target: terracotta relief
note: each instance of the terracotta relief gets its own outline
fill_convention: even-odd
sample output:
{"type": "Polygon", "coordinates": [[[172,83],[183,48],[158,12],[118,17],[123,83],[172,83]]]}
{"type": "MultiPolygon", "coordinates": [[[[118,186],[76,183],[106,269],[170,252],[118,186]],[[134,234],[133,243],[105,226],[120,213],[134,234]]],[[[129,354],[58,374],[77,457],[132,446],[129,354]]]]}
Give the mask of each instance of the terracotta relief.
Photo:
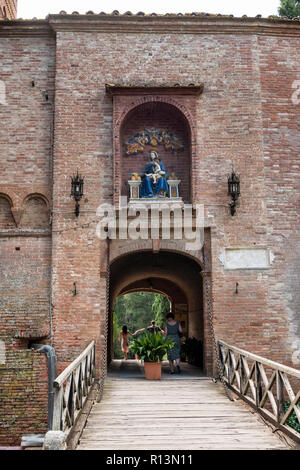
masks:
{"type": "Polygon", "coordinates": [[[136,134],[126,143],[126,155],[136,155],[144,152],[145,146],[148,145],[155,147],[161,144],[164,145],[165,149],[175,152],[180,152],[184,150],[184,145],[180,141],[180,139],[170,132],[166,130],[151,129],[151,130],[146,129],[136,134]]]}

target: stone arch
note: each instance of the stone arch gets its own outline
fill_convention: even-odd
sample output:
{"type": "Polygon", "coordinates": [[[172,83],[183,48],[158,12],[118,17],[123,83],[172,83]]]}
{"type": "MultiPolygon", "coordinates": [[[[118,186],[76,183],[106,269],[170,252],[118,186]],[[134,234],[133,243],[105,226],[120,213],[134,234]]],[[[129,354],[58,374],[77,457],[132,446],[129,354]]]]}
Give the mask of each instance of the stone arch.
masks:
{"type": "MultiPolygon", "coordinates": [[[[156,106],[162,110],[161,120],[158,119],[159,111],[156,112],[156,116],[154,120],[161,123],[162,129],[170,127],[171,131],[173,126],[181,128],[179,131],[185,142],[185,148],[182,156],[177,153],[168,155],[162,145],[158,150],[169,173],[175,172],[181,180],[180,188],[184,202],[191,202],[193,198],[192,173],[193,164],[196,156],[196,126],[191,113],[184,104],[170,96],[147,95],[131,101],[122,111],[115,123],[114,130],[114,171],[115,195],[115,201],[117,203],[120,195],[129,196],[129,188],[127,182],[132,172],[141,172],[149,159],[148,152],[142,155],[134,161],[131,156],[124,158],[124,146],[126,138],[133,137],[126,133],[126,126],[130,127],[130,120],[134,121],[134,115],[137,115],[137,127],[143,127],[142,121],[138,116],[142,109],[147,109],[156,106]],[[132,161],[136,164],[133,170],[132,161]]],[[[148,127],[157,127],[154,121],[154,125],[148,124],[148,127]]],[[[133,121],[132,125],[134,133],[134,123],[133,121]]],[[[145,117],[145,124],[148,122],[145,117]]]]}
{"type": "Polygon", "coordinates": [[[43,228],[47,228],[50,222],[49,217],[50,216],[49,205],[48,199],[44,195],[37,193],[34,193],[27,195],[23,202],[23,206],[24,210],[23,215],[21,221],[21,226],[25,228],[30,228],[34,229],[43,228]]]}
{"type": "MultiPolygon", "coordinates": [[[[140,240],[128,241],[127,239],[125,243],[116,242],[112,241],[110,254],[110,258],[111,262],[114,262],[121,257],[140,252],[147,252],[153,250],[152,244],[152,240],[150,239],[148,240],[140,240]]],[[[160,249],[176,254],[184,256],[190,259],[199,265],[201,270],[203,270],[203,259],[201,250],[192,252],[185,249],[185,242],[177,240],[176,241],[164,240],[160,240],[160,249]]]]}
{"type": "Polygon", "coordinates": [[[11,199],[7,194],[1,193],[0,194],[0,228],[13,228],[16,226],[12,211],[13,203],[11,199]]]}
{"type": "MultiPolygon", "coordinates": [[[[183,253],[177,253],[163,250],[155,254],[149,250],[142,251],[138,250],[125,255],[115,256],[111,263],[111,271],[110,322],[112,322],[113,305],[117,297],[124,292],[127,292],[130,288],[143,290],[143,282],[149,278],[152,279],[156,289],[165,295],[171,294],[163,285],[160,280],[164,280],[178,287],[184,294],[187,300],[189,336],[195,337],[203,342],[204,350],[204,368],[207,372],[212,367],[211,360],[212,355],[211,346],[211,342],[206,319],[206,311],[204,303],[203,281],[201,273],[202,269],[199,260],[195,261],[183,253]],[[184,271],[185,275],[181,275],[184,271]]],[[[109,339],[111,345],[111,339],[109,339]]]]}

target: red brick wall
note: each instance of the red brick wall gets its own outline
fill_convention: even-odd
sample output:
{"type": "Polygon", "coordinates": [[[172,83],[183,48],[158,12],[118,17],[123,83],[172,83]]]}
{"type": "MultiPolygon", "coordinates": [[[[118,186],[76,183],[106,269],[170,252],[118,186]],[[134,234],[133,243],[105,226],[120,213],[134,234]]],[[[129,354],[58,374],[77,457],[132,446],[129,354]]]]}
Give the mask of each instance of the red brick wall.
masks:
{"type": "Polygon", "coordinates": [[[47,198],[49,205],[51,204],[51,176],[52,172],[51,151],[51,139],[52,109],[49,103],[54,97],[55,43],[52,37],[36,36],[28,37],[1,37],[0,49],[1,61],[0,78],[2,87],[4,86],[5,104],[0,103],[0,120],[2,124],[0,131],[0,150],[1,154],[0,165],[0,192],[9,196],[16,211],[24,210],[24,201],[29,194],[40,194],[47,198]],[[46,103],[44,90],[48,91],[49,99],[46,103]]]}
{"type": "Polygon", "coordinates": [[[44,355],[26,350],[29,340],[37,341],[49,335],[51,243],[51,235],[49,231],[49,209],[51,205],[51,128],[52,114],[51,105],[47,104],[43,92],[48,89],[50,100],[54,95],[54,77],[55,51],[53,38],[45,36],[2,37],[0,42],[1,68],[0,75],[1,85],[5,87],[5,104],[1,94],[0,115],[1,126],[0,133],[0,191],[3,195],[0,199],[0,337],[6,344],[6,365],[0,364],[0,445],[20,445],[21,434],[45,432],[47,427],[47,363],[44,355]],[[39,195],[34,199],[28,199],[28,195],[39,195]]]}
{"type": "MultiPolygon", "coordinates": [[[[276,350],[279,357],[280,351],[284,351],[287,344],[292,345],[292,350],[298,350],[298,361],[300,347],[300,283],[299,283],[300,250],[299,247],[299,155],[300,155],[300,139],[299,140],[300,120],[299,120],[299,93],[297,102],[293,96],[296,93],[295,80],[299,80],[299,60],[300,60],[299,40],[292,38],[281,41],[278,38],[259,38],[260,64],[261,65],[262,120],[264,129],[263,148],[264,148],[265,199],[266,198],[266,225],[267,225],[268,245],[273,248],[276,257],[272,271],[268,274],[269,311],[271,317],[270,328],[271,349],[276,350]]],[[[281,353],[282,361],[286,363],[291,361],[288,352],[281,353]]]]}
{"type": "MultiPolygon", "coordinates": [[[[162,20],[152,18],[153,27],[137,25],[123,29],[108,18],[99,30],[91,32],[92,25],[77,17],[86,30],[58,31],[56,40],[51,36],[2,37],[3,55],[0,79],[6,84],[7,105],[0,105],[1,133],[1,175],[0,192],[5,195],[5,203],[1,198],[1,221],[15,231],[21,230],[22,239],[5,237],[7,231],[1,226],[3,266],[8,268],[1,282],[4,289],[5,310],[8,319],[2,321],[12,338],[17,329],[43,329],[48,322],[50,238],[24,237],[28,225],[13,228],[7,201],[11,201],[13,213],[26,215],[26,198],[31,194],[42,194],[49,210],[53,194],[52,231],[52,300],[54,344],[57,351],[60,368],[75,358],[92,339],[97,340],[97,361],[101,349],[106,304],[105,247],[95,236],[97,206],[118,197],[120,184],[132,170],[131,159],[120,161],[123,120],[138,100],[136,96],[110,97],[105,90],[105,84],[146,85],[205,83],[201,96],[163,96],[166,102],[176,102],[191,126],[190,156],[191,186],[189,196],[193,202],[205,204],[211,237],[212,295],[216,336],[243,348],[293,366],[292,353],[300,348],[297,315],[299,305],[298,216],[297,185],[299,170],[297,159],[299,154],[299,104],[293,104],[291,99],[300,61],[298,23],[282,24],[267,37],[267,26],[251,26],[248,20],[235,21],[229,28],[221,18],[213,28],[203,20],[183,18],[179,30],[156,30],[162,20]],[[224,247],[246,247],[267,246],[275,255],[273,266],[269,270],[225,271],[220,259],[224,247]],[[229,214],[227,180],[233,164],[241,179],[240,204],[234,217],[229,214]],[[85,179],[79,219],[74,216],[74,200],[70,198],[70,178],[78,169],[85,179]],[[51,159],[51,106],[44,101],[43,90],[49,90],[50,100],[54,99],[55,87],[55,133],[53,166],[51,159]],[[14,251],[17,239],[22,251],[14,251]],[[235,294],[235,282],[239,282],[239,293],[235,294]],[[75,281],[78,293],[73,295],[75,281]]],[[[145,117],[136,116],[124,129],[124,140],[140,124],[151,124],[145,117]]],[[[179,168],[178,174],[184,177],[183,189],[187,198],[187,169],[179,168]]],[[[163,125],[170,118],[164,111],[153,125],[163,125]]],[[[172,120],[177,132],[187,139],[180,123],[172,120]]],[[[149,243],[136,242],[137,250],[149,249],[149,243]]],[[[181,251],[183,247],[175,242],[169,248],[181,251]]],[[[207,314],[204,318],[204,328],[209,332],[207,314]]],[[[161,156],[168,169],[168,155],[161,156]]],[[[267,25],[271,30],[276,22],[270,20],[267,25]]],[[[206,357],[211,358],[211,345],[206,357]]],[[[97,23],[101,19],[89,16],[97,23]]],[[[41,220],[34,215],[33,222],[41,220]]],[[[48,227],[39,227],[45,233],[48,227]]]]}
{"type": "Polygon", "coordinates": [[[47,363],[45,355],[40,353],[27,350],[19,351],[13,351],[11,350],[6,352],[6,365],[0,364],[0,445],[5,446],[15,446],[21,444],[21,438],[23,434],[31,433],[36,434],[47,432],[48,389],[47,363]]]}
{"type": "Polygon", "coordinates": [[[4,18],[6,17],[11,20],[15,19],[17,16],[17,0],[0,0],[0,18],[4,18]]]}
{"type": "Polygon", "coordinates": [[[37,338],[49,335],[50,283],[51,251],[51,238],[39,237],[8,237],[0,239],[1,258],[0,265],[2,274],[0,280],[1,297],[0,298],[0,337],[12,337],[37,338]]]}
{"type": "MultiPolygon", "coordinates": [[[[105,94],[105,83],[120,83],[136,85],[143,83],[157,85],[163,81],[170,84],[178,82],[178,74],[183,83],[204,83],[204,93],[199,97],[192,97],[191,114],[197,130],[197,152],[192,170],[193,201],[206,204],[212,226],[213,274],[213,290],[217,335],[229,341],[264,354],[276,360],[282,360],[282,353],[271,348],[270,337],[289,323],[290,313],[285,304],[285,291],[278,283],[281,316],[277,318],[277,323],[272,321],[273,303],[271,291],[272,268],[265,272],[255,271],[225,272],[219,260],[220,253],[224,247],[267,245],[276,252],[276,248],[269,241],[266,183],[261,71],[264,58],[256,35],[202,35],[125,34],[93,33],[93,40],[88,32],[59,32],[57,45],[56,153],[54,169],[55,205],[62,212],[55,216],[56,228],[72,228],[75,224],[62,211],[72,211],[73,204],[68,197],[68,176],[77,166],[86,177],[85,191],[88,202],[82,204],[82,214],[75,237],[73,229],[55,237],[55,292],[57,315],[55,321],[57,348],[66,335],[73,349],[74,341],[83,345],[87,332],[100,324],[95,316],[90,314],[99,303],[102,294],[98,290],[98,274],[94,261],[98,257],[97,244],[86,249],[88,231],[82,228],[85,223],[92,220],[98,204],[112,197],[111,175],[106,158],[112,155],[112,115],[111,98],[105,94]],[[233,165],[241,177],[241,191],[240,206],[234,219],[230,214],[228,206],[227,179],[233,165]],[[92,298],[83,293],[72,303],[62,283],[70,289],[75,275],[82,284],[87,278],[92,298]],[[68,328],[68,319],[76,317],[77,307],[86,328],[68,328]],[[239,296],[234,295],[236,282],[240,282],[239,296]],[[90,300],[88,309],[85,301],[96,298],[95,304],[90,300]],[[76,262],[73,268],[70,264],[71,256],[76,262]]],[[[123,110],[137,99],[119,96],[114,121],[117,127],[123,110]]],[[[291,357],[292,337],[289,343],[281,346],[286,360],[291,357]]],[[[117,189],[120,167],[117,161],[115,168],[115,189],[117,189]]],[[[296,67],[293,62],[292,69],[296,78],[296,67]]],[[[292,234],[295,229],[294,225],[289,228],[292,234]]]]}

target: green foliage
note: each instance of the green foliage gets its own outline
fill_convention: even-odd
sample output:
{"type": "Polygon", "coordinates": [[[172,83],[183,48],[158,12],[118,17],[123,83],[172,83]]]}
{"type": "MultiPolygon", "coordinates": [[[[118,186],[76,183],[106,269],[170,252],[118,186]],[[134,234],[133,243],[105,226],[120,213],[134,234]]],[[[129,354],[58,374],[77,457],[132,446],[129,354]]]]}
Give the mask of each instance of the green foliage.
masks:
{"type": "MultiPolygon", "coordinates": [[[[167,297],[159,294],[147,292],[135,292],[118,297],[115,303],[113,319],[114,323],[114,333],[113,337],[114,343],[114,358],[123,358],[123,354],[118,339],[119,332],[125,323],[132,334],[137,330],[150,326],[151,320],[155,319],[158,326],[163,327],[165,322],[164,313],[170,309],[170,305],[167,297]]],[[[129,350],[128,358],[132,358],[134,357],[129,350]]]]}
{"type": "Polygon", "coordinates": [[[292,18],[300,17],[300,0],[281,0],[281,5],[279,9],[278,10],[279,15],[283,17],[292,18]]]}
{"type": "Polygon", "coordinates": [[[160,332],[154,333],[150,333],[146,331],[140,337],[133,339],[130,343],[130,349],[142,359],[146,362],[155,362],[162,361],[165,355],[168,351],[174,347],[174,343],[171,338],[165,338],[160,332]]]}
{"type": "Polygon", "coordinates": [[[166,320],[165,316],[166,312],[170,311],[170,303],[167,297],[159,294],[155,294],[154,303],[153,301],[152,308],[153,312],[155,316],[155,320],[157,325],[161,328],[163,328],[166,320]]]}
{"type": "Polygon", "coordinates": [[[116,358],[122,358],[123,356],[123,354],[121,350],[121,345],[119,341],[118,340],[118,336],[120,332],[121,328],[121,325],[119,324],[119,320],[117,315],[115,311],[113,314],[113,334],[114,350],[114,354],[116,358]]]}
{"type": "MultiPolygon", "coordinates": [[[[300,433],[300,424],[297,418],[295,411],[293,411],[290,415],[286,423],[289,426],[299,433],[300,433]]],[[[284,404],[284,411],[285,413],[288,409],[290,405],[290,402],[286,401],[284,404]]],[[[300,405],[297,406],[300,408],[300,405]]]]}
{"type": "Polygon", "coordinates": [[[118,337],[119,333],[121,329],[121,326],[119,325],[118,318],[117,314],[114,311],[113,316],[113,340],[116,341],[118,337]]]}

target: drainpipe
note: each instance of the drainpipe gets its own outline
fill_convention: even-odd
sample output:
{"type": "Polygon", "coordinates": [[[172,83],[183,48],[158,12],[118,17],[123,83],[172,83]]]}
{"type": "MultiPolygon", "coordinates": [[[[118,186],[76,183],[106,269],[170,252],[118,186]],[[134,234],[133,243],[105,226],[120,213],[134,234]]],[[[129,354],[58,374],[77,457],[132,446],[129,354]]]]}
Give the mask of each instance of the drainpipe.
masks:
{"type": "MultiPolygon", "coordinates": [[[[50,220],[51,229],[53,230],[52,220],[53,218],[53,193],[54,171],[54,144],[55,138],[54,134],[55,128],[55,94],[52,102],[49,99],[48,91],[44,89],[43,93],[45,100],[44,104],[50,106],[51,112],[50,137],[50,163],[51,185],[51,200],[50,207],[51,211],[50,220]]],[[[50,269],[50,291],[49,312],[50,334],[50,343],[53,347],[53,324],[52,301],[52,295],[53,261],[53,242],[52,244],[51,262],[50,269]]]]}
{"type": "Polygon", "coordinates": [[[53,385],[54,381],[57,376],[57,359],[54,347],[47,345],[36,344],[32,344],[30,349],[32,349],[45,354],[47,358],[48,368],[48,419],[47,430],[52,430],[53,422],[54,398],[54,389],[53,385]]]}
{"type": "MultiPolygon", "coordinates": [[[[49,102],[51,109],[51,123],[50,138],[51,152],[50,156],[51,166],[51,230],[53,230],[53,194],[54,172],[54,140],[55,118],[55,107],[54,102],[49,102]]],[[[49,304],[50,336],[50,343],[53,347],[53,319],[52,304],[52,300],[53,294],[52,296],[53,268],[53,237],[52,235],[51,252],[50,278],[50,300],[49,304]]]]}

